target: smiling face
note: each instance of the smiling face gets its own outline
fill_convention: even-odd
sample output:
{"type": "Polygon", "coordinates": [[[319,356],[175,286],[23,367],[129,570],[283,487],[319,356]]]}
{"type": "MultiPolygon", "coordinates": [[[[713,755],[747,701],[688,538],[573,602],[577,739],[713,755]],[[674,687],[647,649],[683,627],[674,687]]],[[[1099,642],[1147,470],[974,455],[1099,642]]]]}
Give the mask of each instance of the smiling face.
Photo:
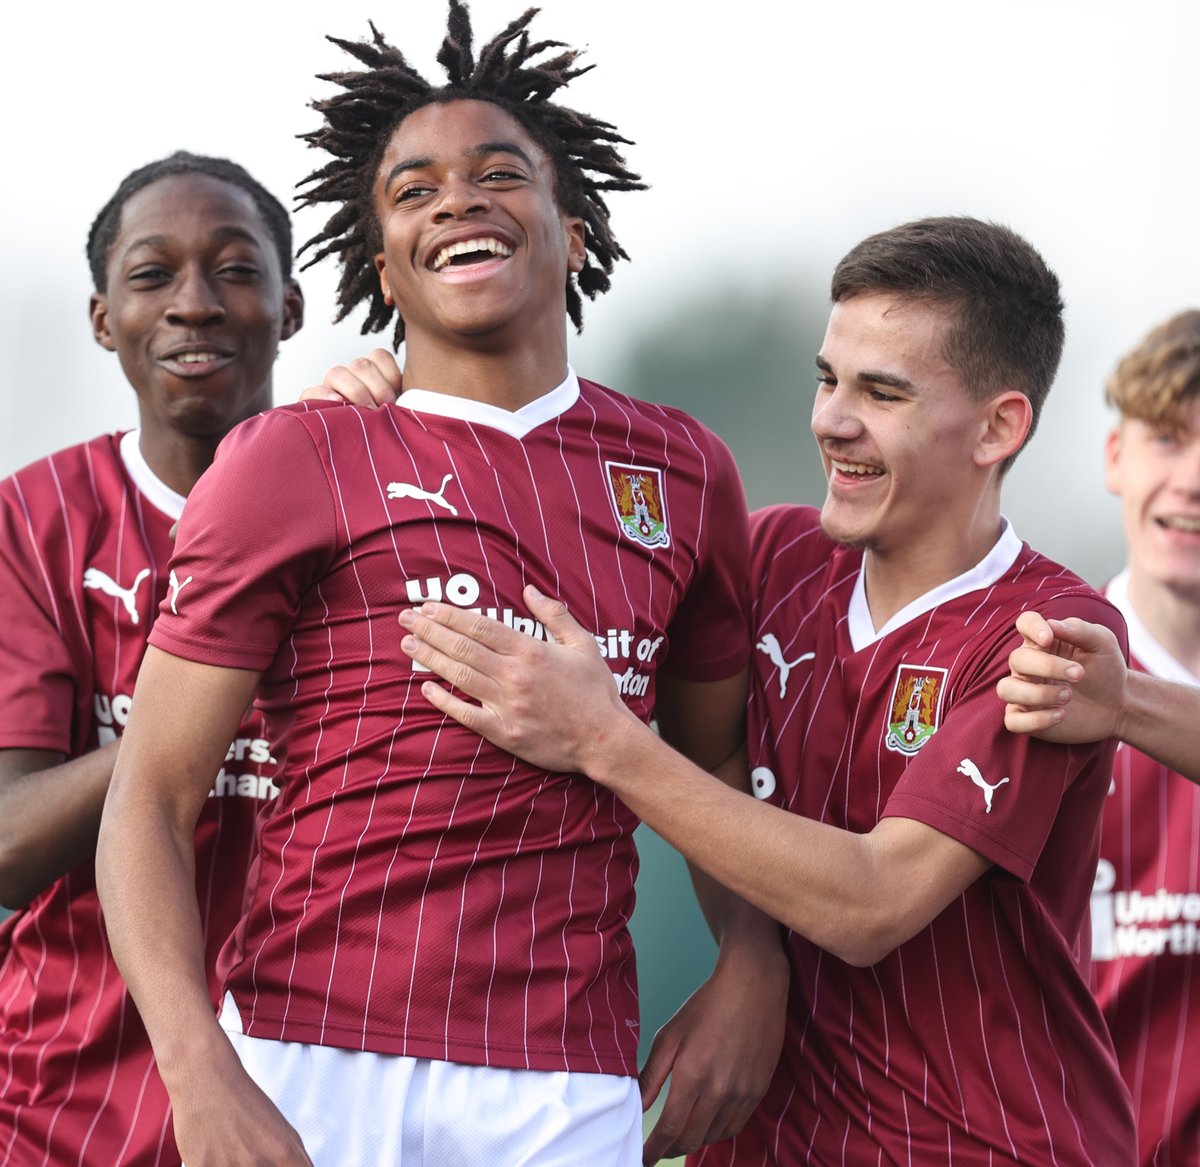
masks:
{"type": "Polygon", "coordinates": [[[995,401],[973,401],[943,354],[949,318],[942,308],[888,294],[863,294],[835,304],[817,363],[819,381],[813,408],[812,428],[820,446],[828,479],[828,490],[821,514],[822,528],[833,538],[895,561],[928,564],[935,575],[967,545],[983,543],[982,556],[996,536],[996,527],[981,522],[983,494],[998,480],[997,449],[988,444],[995,401]]]}
{"type": "Polygon", "coordinates": [[[565,352],[567,275],[584,265],[583,221],[566,215],[557,204],[553,164],[514,118],[491,102],[458,100],[422,107],[401,122],[384,153],[375,186],[375,205],[384,248],[375,258],[385,299],[403,316],[409,360],[429,342],[514,347],[554,343],[565,352]]]}
{"type": "Polygon", "coordinates": [[[1164,589],[1200,604],[1200,398],[1194,399],[1184,412],[1182,428],[1158,425],[1128,417],[1109,436],[1106,447],[1106,481],[1109,489],[1120,497],[1134,591],[1143,595],[1150,589],[1164,589]]]}
{"type": "Polygon", "coordinates": [[[279,342],[296,331],[302,322],[302,298],[296,282],[283,280],[273,239],[248,192],[205,174],[191,173],[159,179],[133,194],[122,208],[119,231],[107,258],[107,290],[92,297],[91,312],[94,335],[101,345],[118,354],[123,370],[138,396],[144,449],[171,432],[217,440],[238,422],[271,405],[271,373],[279,342]]]}

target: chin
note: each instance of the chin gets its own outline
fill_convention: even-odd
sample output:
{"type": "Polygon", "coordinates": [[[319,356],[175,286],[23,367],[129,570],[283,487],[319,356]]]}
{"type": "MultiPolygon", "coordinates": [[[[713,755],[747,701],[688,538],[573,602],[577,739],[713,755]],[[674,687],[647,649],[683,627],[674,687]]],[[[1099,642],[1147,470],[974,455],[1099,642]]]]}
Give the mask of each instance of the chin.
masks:
{"type": "Polygon", "coordinates": [[[877,541],[872,532],[854,530],[838,524],[836,520],[828,516],[823,509],[820,518],[820,525],[823,532],[827,537],[839,543],[852,548],[870,549],[876,545],[877,541]]]}
{"type": "Polygon", "coordinates": [[[821,529],[831,539],[848,547],[863,547],[864,550],[875,546],[878,541],[873,531],[840,520],[835,508],[831,508],[828,499],[821,509],[821,529]]]}

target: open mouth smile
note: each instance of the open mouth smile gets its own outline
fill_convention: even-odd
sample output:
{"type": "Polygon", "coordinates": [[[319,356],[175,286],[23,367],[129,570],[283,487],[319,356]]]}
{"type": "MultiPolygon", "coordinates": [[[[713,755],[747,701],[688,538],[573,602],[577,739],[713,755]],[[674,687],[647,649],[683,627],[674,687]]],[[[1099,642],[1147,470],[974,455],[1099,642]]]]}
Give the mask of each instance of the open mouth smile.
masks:
{"type": "Polygon", "coordinates": [[[506,259],[513,254],[513,248],[498,239],[491,237],[481,237],[460,241],[443,247],[435,255],[430,266],[435,272],[472,266],[489,261],[494,258],[506,259]]]}

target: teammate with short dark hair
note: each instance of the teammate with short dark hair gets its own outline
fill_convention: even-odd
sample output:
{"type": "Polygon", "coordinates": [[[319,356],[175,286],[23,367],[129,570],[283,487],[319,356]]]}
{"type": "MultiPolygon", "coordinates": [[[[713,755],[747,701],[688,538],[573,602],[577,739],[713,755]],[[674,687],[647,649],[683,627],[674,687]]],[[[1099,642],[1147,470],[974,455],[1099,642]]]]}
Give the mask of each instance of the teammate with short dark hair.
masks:
{"type": "Polygon", "coordinates": [[[536,764],[584,773],[621,799],[695,864],[788,926],[792,975],[788,1034],[773,1085],[742,1133],[701,1153],[703,1164],[1095,1165],[1131,1163],[1135,1144],[1131,1109],[1099,1009],[1088,991],[1087,913],[1099,818],[1111,774],[1112,747],[1062,748],[1008,734],[992,689],[1007,667],[1016,614],[1032,602],[1051,612],[1079,612],[1120,631],[1119,615],[1082,581],[1021,543],[1000,511],[1003,472],[1026,441],[1057,364],[1063,334],[1058,281],[1035,250],[1009,229],[971,219],[945,217],[908,224],[857,245],[837,267],[811,422],[829,477],[823,508],[772,507],[752,519],[751,589],[756,650],[748,733],[755,802],[713,781],[639,726],[613,700],[592,643],[557,603],[529,594],[530,609],[558,642],[527,643],[500,625],[439,602],[402,613],[406,653],[454,682],[457,692],[426,683],[433,705],[536,764]]]}
{"type": "MultiPolygon", "coordinates": [[[[637,994],[628,922],[633,905],[635,816],[616,798],[570,776],[527,766],[431,711],[397,639],[397,612],[422,596],[492,612],[533,638],[546,630],[513,611],[527,582],[568,593],[605,648],[609,686],[703,764],[748,787],[739,767],[748,656],[745,501],[729,450],[693,419],[580,380],[567,364],[567,314],[578,322],[579,296],[606,289],[616,246],[601,191],[639,187],[615,148],[612,127],[550,100],[579,72],[574,52],[528,38],[529,11],[475,55],[465,8],[452,2],[443,87],[429,86],[377,32],[367,45],[339,42],[367,67],[332,77],[342,92],[318,104],[326,124],[308,138],[335,157],[309,180],[306,201],[336,205],[314,247],[342,261],[342,311],[369,300],[368,329],[384,328],[394,311],[405,344],[404,393],[395,406],[373,411],[318,405],[273,411],[238,428],[189,502],[171,568],[189,589],[159,615],[102,827],[99,873],[112,944],[155,1044],[185,1161],[635,1164],[643,1158],[637,1074],[637,994]],[[257,688],[261,706],[288,733],[278,798],[260,822],[257,868],[229,957],[219,1029],[200,980],[188,839],[214,746],[257,688]]],[[[722,945],[716,972],[654,1046],[647,1095],[672,1074],[666,1122],[646,1145],[646,1161],[736,1131],[766,1085],[780,1045],[787,969],[775,925],[712,886],[704,898],[722,945]]]]}
{"type": "MultiPolygon", "coordinates": [[[[185,596],[188,581],[170,576],[170,531],[221,438],[238,422],[270,406],[276,348],[302,324],[303,300],[291,273],[291,235],[287,212],[246,170],[226,160],[180,152],[131,172],[94,221],[86,250],[95,281],[90,313],[96,341],[117,355],[138,399],[139,427],[54,453],[0,482],[0,792],[0,901],[18,911],[0,925],[0,1162],[16,1164],[178,1164],[164,1087],[155,1070],[150,1043],[110,954],[96,893],[93,858],[101,812],[145,645],[161,601],[185,596]]],[[[272,748],[260,715],[251,711],[218,743],[194,837],[199,953],[215,1001],[215,956],[238,916],[257,810],[274,795],[272,748]]]]}

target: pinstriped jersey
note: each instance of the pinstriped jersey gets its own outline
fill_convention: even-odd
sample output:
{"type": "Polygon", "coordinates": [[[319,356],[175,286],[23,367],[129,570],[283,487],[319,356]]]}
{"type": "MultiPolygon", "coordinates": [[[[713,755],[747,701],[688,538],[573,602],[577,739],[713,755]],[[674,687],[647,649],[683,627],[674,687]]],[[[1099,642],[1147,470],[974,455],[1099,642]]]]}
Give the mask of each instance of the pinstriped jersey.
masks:
{"type": "MultiPolygon", "coordinates": [[[[152,475],[137,451],[137,434],[101,437],[35,462],[0,484],[0,730],[0,748],[36,748],[77,757],[119,737],[127,716],[136,676],[158,603],[168,591],[169,530],[183,502],[152,475]]],[[[18,1164],[177,1163],[164,1089],[154,1070],[149,1042],[110,955],[95,889],[93,864],[89,860],[72,869],[0,926],[0,1162],[18,1164]]],[[[270,748],[257,713],[242,726],[197,827],[197,887],[215,1001],[215,956],[238,917],[257,807],[272,795],[270,748]]]]}
{"type": "Polygon", "coordinates": [[[1000,1164],[1118,1165],[1132,1162],[1133,1120],[1099,1010],[1088,990],[1088,896],[1112,746],[1055,747],[1006,732],[994,689],[1017,639],[1012,622],[1026,606],[1053,615],[1076,614],[1121,630],[1115,611],[1072,574],[1022,545],[1007,527],[994,549],[977,567],[908,605],[876,633],[866,605],[860,551],[827,540],[812,508],[777,507],[752,518],[754,668],[748,733],[756,793],[776,805],[847,830],[868,833],[884,815],[918,819],[979,852],[995,865],[926,927],[870,968],[854,968],[793,933],[788,942],[792,976],[787,1038],[773,1085],[743,1133],[700,1156],[703,1164],[919,1164],[924,1167],[1000,1164]]]}
{"type": "MultiPolygon", "coordinates": [[[[1200,787],[1137,750],[1121,745],[1114,760],[1112,782],[1103,817],[1100,852],[1092,901],[1093,987],[1107,1020],[1124,1078],[1132,1093],[1138,1126],[1140,1163],[1151,1167],[1183,1167],[1200,1162],[1200,1077],[1194,1068],[1200,1035],[1200,787]]],[[[1138,669],[1180,683],[1200,683],[1149,634],[1129,603],[1127,570],[1109,584],[1105,593],[1127,619],[1132,663],[1138,669]]]]}
{"type": "Polygon", "coordinates": [[[259,701],[289,741],[279,796],[262,828],[252,897],[235,937],[227,980],[248,1035],[507,1067],[634,1074],[638,1023],[635,970],[628,929],[636,864],[633,815],[613,796],[579,777],[535,770],[442,716],[420,695],[421,674],[400,650],[400,609],[430,598],[494,616],[529,636],[546,637],[520,599],[526,582],[561,600],[595,637],[624,699],[643,719],[651,717],[658,668],[695,680],[725,679],[744,667],[749,652],[745,577],[747,522],[740,482],[729,452],[708,430],[679,412],[630,399],[570,375],[563,385],[517,412],[410,388],[396,406],[369,412],[337,404],[284,407],[246,423],[228,437],[188,502],[172,566],[180,583],[175,612],[164,608],[151,640],[165,651],[202,663],[262,670],[259,701]]]}

